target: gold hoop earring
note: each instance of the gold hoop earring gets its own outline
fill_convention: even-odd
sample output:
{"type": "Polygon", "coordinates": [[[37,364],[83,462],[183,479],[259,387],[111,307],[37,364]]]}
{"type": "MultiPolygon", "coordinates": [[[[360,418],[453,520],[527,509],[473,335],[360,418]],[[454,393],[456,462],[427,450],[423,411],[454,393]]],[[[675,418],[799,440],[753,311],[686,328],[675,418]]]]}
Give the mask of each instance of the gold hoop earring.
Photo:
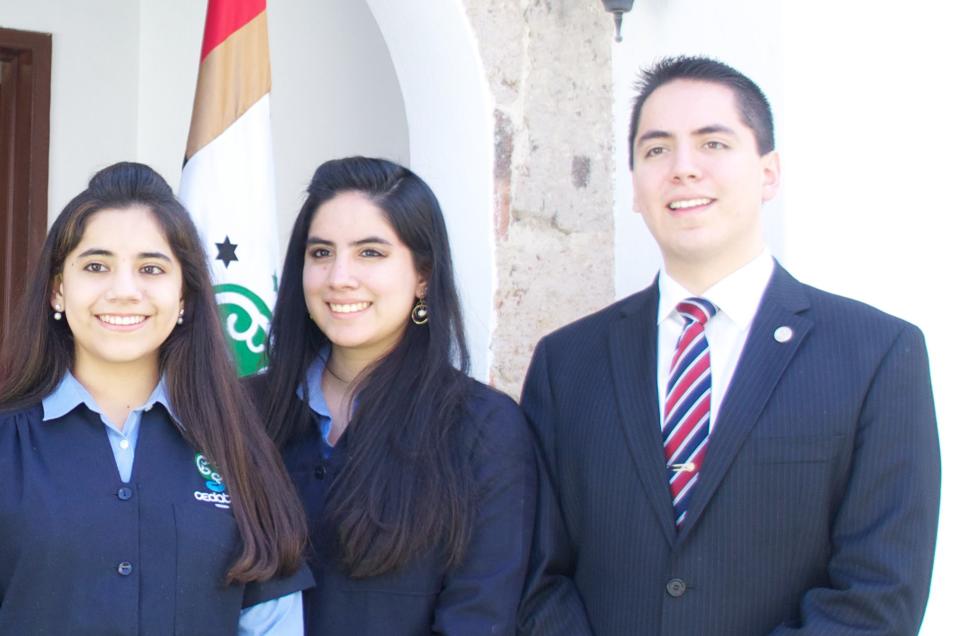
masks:
{"type": "Polygon", "coordinates": [[[423,325],[427,323],[429,319],[427,306],[424,299],[419,299],[413,308],[411,314],[411,319],[414,324],[419,325],[423,325]]]}

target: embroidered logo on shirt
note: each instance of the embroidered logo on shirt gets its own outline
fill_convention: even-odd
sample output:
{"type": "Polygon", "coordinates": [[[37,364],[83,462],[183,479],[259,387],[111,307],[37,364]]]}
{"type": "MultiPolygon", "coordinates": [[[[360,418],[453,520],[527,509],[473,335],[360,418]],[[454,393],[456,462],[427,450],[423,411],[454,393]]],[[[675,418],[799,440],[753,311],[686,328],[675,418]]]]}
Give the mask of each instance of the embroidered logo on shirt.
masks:
{"type": "Polygon", "coordinates": [[[199,501],[213,503],[216,507],[225,509],[230,507],[231,501],[222,477],[201,453],[196,453],[195,458],[195,464],[201,476],[206,480],[205,485],[210,492],[204,492],[198,490],[194,492],[194,498],[199,501]]]}

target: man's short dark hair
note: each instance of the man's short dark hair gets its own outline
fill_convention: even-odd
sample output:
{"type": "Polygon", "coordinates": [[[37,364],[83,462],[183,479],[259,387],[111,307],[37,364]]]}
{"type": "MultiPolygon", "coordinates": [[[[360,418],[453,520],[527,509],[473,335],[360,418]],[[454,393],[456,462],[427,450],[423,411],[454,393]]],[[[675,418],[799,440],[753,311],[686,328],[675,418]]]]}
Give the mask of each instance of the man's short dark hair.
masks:
{"type": "Polygon", "coordinates": [[[735,93],[742,122],[754,132],[758,151],[761,156],[773,150],[775,146],[772,114],[769,102],[759,87],[750,79],[727,64],[703,56],[680,56],[667,58],[642,71],[635,87],[637,93],[633,106],[629,134],[629,165],[632,171],[634,160],[634,144],[642,108],[648,97],[659,87],[674,80],[691,80],[715,83],[728,87],[735,93]]]}

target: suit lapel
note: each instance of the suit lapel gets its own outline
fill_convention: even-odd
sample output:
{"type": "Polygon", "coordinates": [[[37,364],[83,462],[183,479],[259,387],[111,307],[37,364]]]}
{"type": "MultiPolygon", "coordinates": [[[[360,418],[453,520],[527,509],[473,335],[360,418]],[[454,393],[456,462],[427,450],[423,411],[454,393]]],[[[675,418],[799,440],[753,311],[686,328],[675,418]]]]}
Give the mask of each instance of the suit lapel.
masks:
{"type": "Polygon", "coordinates": [[[659,294],[656,283],[640,293],[624,304],[620,318],[612,324],[609,338],[613,384],[627,448],[633,459],[643,488],[654,509],[667,541],[672,544],[676,538],[672,507],[663,455],[657,389],[657,313],[659,294]]]}
{"type": "Polygon", "coordinates": [[[777,264],[752,326],[713,431],[710,435],[706,459],[692,496],[686,519],[677,540],[682,541],[697,522],[757,421],[779,380],[812,326],[812,322],[800,314],[809,304],[801,285],[777,264]],[[788,327],[792,332],[790,339],[781,343],[774,336],[774,332],[781,327],[788,327]]]}

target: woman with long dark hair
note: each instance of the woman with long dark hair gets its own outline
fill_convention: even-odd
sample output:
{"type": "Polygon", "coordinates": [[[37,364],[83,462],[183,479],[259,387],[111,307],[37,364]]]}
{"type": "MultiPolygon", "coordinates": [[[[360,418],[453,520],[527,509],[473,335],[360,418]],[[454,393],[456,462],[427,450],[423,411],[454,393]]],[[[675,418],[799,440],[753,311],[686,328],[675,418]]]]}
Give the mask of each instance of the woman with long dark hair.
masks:
{"type": "Polygon", "coordinates": [[[299,564],[307,527],[278,454],[237,380],[220,327],[205,255],[193,223],[162,178],[146,165],[123,162],[101,170],[65,208],[49,231],[33,278],[12,325],[6,325],[0,372],[0,634],[296,634],[302,631],[300,590],[311,583],[309,572],[299,564]]]}
{"type": "Polygon", "coordinates": [[[308,556],[318,587],[304,595],[309,635],[508,634],[515,630],[515,615],[527,562],[535,492],[535,461],[525,421],[512,399],[467,377],[468,356],[445,226],[438,202],[428,186],[411,171],[388,161],[358,157],[326,162],[316,170],[290,238],[270,334],[268,373],[252,379],[251,388],[305,503],[311,528],[312,555],[308,556]]]}

